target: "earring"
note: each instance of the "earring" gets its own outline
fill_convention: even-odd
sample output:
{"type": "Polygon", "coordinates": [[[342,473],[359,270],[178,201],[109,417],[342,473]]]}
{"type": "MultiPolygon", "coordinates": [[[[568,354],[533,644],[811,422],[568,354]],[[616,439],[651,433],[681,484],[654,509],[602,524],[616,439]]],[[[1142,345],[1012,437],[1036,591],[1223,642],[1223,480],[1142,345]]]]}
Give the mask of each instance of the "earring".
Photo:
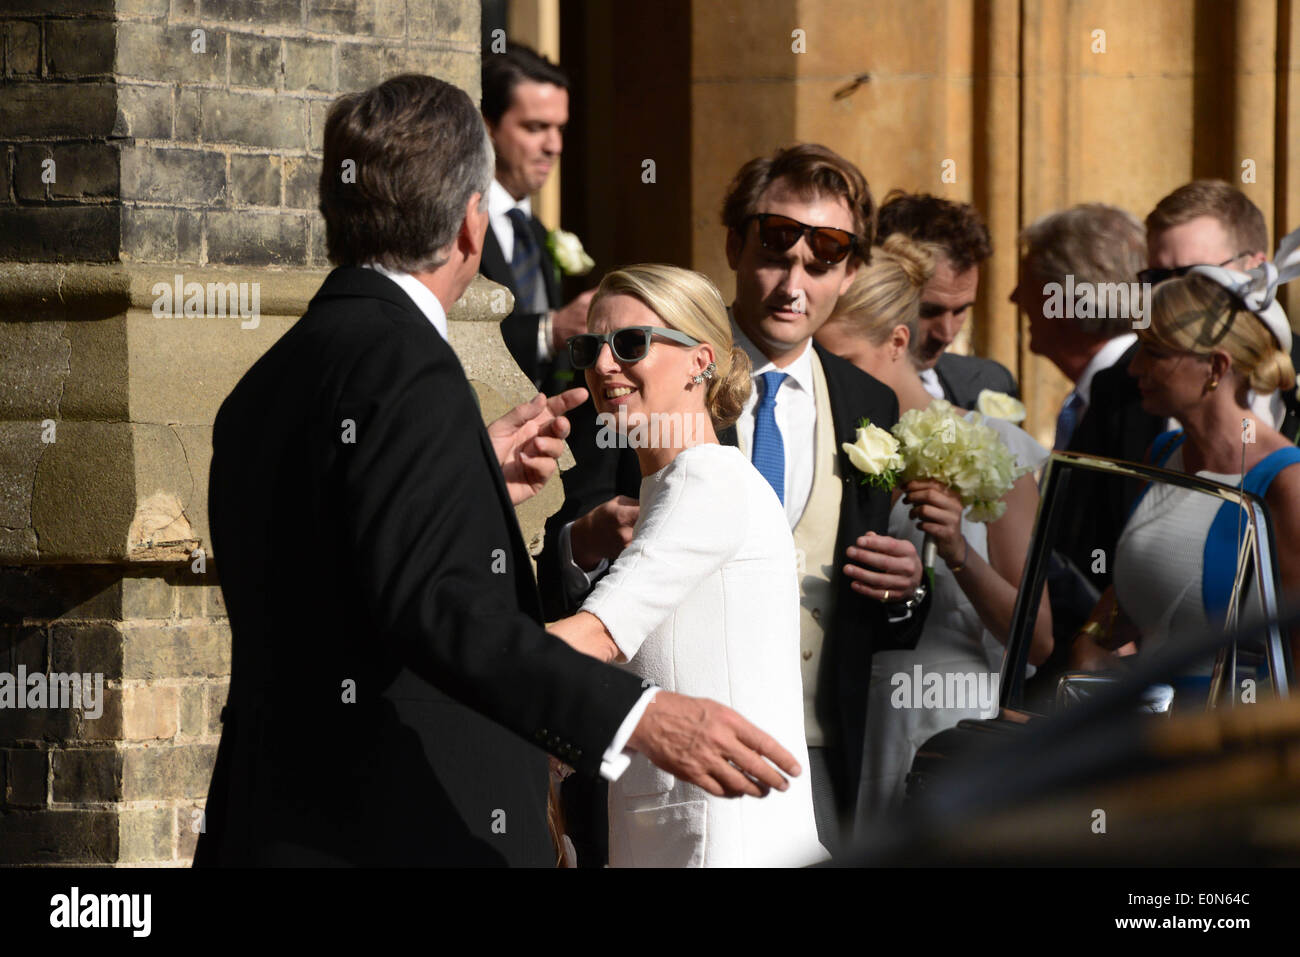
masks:
{"type": "Polygon", "coordinates": [[[692,382],[697,385],[708,379],[712,379],[716,370],[716,366],[714,362],[710,362],[703,372],[692,377],[692,382]]]}
{"type": "Polygon", "coordinates": [[[1207,391],[1214,391],[1217,387],[1219,383],[1218,377],[1214,377],[1208,381],[1206,387],[1207,391]]]}

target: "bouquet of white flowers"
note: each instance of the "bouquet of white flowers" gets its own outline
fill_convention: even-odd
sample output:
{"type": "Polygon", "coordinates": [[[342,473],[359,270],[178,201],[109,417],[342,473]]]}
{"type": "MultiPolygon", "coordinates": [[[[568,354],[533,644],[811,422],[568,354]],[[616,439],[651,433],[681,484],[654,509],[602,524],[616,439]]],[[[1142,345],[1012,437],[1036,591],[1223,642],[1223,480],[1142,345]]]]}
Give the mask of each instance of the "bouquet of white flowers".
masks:
{"type": "Polygon", "coordinates": [[[1008,394],[987,389],[982,389],[978,396],[976,404],[977,411],[987,418],[1000,418],[1017,424],[1024,421],[1027,416],[1027,410],[1021,402],[1008,394]]]}
{"type": "MultiPolygon", "coordinates": [[[[950,402],[935,398],[927,408],[905,412],[890,433],[863,420],[855,443],[842,444],[854,465],[865,474],[863,480],[883,489],[892,489],[898,481],[935,480],[949,487],[969,510],[966,517],[975,522],[992,522],[1000,518],[1007,508],[1003,498],[1018,478],[1032,470],[1017,465],[1014,456],[994,429],[982,424],[983,416],[976,412],[971,422],[955,412],[950,402]]],[[[926,568],[933,567],[936,547],[927,535],[922,557],[926,568]]]]}

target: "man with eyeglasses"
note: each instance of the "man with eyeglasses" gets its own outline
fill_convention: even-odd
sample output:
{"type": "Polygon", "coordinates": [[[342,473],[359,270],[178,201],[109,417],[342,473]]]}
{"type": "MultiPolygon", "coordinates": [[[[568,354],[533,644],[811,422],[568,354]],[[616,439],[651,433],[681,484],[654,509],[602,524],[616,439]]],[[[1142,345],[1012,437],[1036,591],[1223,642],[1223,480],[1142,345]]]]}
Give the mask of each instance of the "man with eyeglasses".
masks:
{"type": "MultiPolygon", "coordinates": [[[[1194,265],[1217,265],[1245,271],[1266,261],[1269,247],[1267,227],[1262,212],[1241,190],[1222,180],[1202,179],[1183,185],[1159,201],[1147,218],[1148,268],[1139,274],[1140,281],[1154,284],[1185,273],[1194,265]]],[[[1251,408],[1261,418],[1271,422],[1288,438],[1295,442],[1300,431],[1300,411],[1295,390],[1284,393],[1280,390],[1264,397],[1250,393],[1251,408]]],[[[1291,352],[1293,364],[1300,362],[1294,343],[1291,352]]]]}

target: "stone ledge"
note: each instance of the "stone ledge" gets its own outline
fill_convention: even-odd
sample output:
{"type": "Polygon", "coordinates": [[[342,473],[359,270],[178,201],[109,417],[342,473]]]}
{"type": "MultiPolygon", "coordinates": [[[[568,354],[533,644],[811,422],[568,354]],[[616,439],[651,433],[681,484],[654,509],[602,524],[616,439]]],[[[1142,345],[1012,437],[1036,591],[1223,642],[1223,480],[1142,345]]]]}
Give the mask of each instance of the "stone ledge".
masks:
{"type": "MultiPolygon", "coordinates": [[[[204,266],[137,264],[77,264],[0,262],[0,315],[7,321],[49,321],[44,309],[28,315],[21,306],[76,310],[76,314],[61,317],[64,321],[101,319],[135,309],[151,311],[157,295],[153,290],[159,282],[173,287],[178,273],[187,282],[210,283],[259,282],[261,311],[266,315],[300,317],[330,270],[244,266],[204,266]]],[[[496,322],[513,308],[513,297],[507,289],[480,276],[448,311],[449,322],[496,322]]],[[[198,318],[223,318],[205,313],[198,318]]]]}
{"type": "MultiPolygon", "coordinates": [[[[322,270],[240,266],[179,267],[174,265],[0,263],[0,381],[22,382],[22,389],[0,390],[0,566],[56,562],[171,563],[186,561],[197,547],[213,558],[206,509],[212,423],[220,403],[247,369],[302,314],[328,273],[322,270]],[[210,304],[204,296],[203,313],[160,318],[152,315],[160,284],[173,290],[178,274],[184,283],[258,283],[260,322],[232,338],[223,324],[239,320],[207,313],[210,304]]],[[[503,345],[498,320],[514,306],[507,289],[479,277],[448,311],[449,337],[488,422],[536,394],[503,345]]],[[[534,556],[540,552],[545,519],[561,507],[563,486],[555,479],[517,511],[526,546],[534,556]]],[[[566,451],[560,468],[572,467],[572,455],[566,451]]]]}

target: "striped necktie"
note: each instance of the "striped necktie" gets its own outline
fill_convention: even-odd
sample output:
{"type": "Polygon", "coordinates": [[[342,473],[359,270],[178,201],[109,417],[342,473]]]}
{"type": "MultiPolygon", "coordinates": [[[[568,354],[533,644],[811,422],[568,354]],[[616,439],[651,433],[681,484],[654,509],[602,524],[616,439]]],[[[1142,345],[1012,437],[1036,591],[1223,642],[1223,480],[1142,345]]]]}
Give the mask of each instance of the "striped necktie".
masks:
{"type": "Polygon", "coordinates": [[[776,394],[788,374],[770,370],[757,377],[762,384],[762,392],[755,410],[755,421],[751,457],[753,464],[774,489],[780,501],[784,506],[784,449],[783,438],[775,420],[776,394]]]}
{"type": "Polygon", "coordinates": [[[538,313],[546,311],[548,305],[542,273],[543,264],[541,254],[530,226],[528,214],[521,208],[515,207],[506,212],[514,227],[515,242],[510,265],[516,283],[516,308],[522,313],[538,313]]]}

